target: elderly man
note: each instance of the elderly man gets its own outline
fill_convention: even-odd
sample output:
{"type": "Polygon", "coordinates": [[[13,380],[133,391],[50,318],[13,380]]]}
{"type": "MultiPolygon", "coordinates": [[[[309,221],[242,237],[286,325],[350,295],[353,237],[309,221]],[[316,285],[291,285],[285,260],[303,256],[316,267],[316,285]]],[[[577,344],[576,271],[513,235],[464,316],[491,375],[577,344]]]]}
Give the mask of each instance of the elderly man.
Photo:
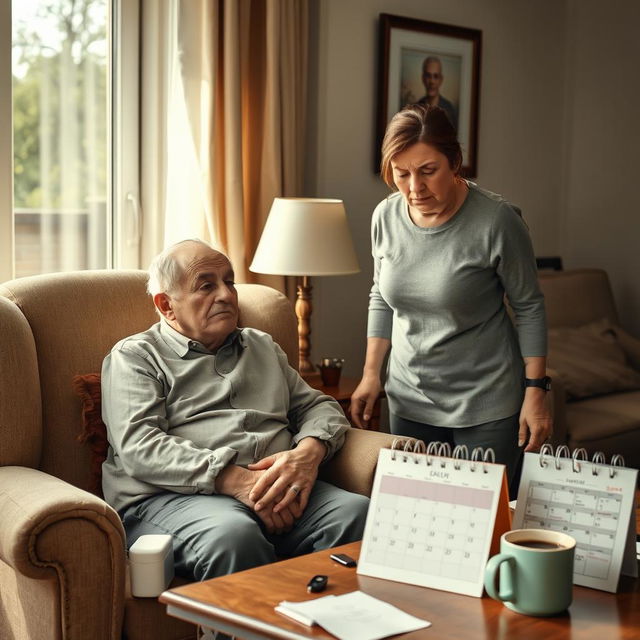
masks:
{"type": "Polygon", "coordinates": [[[269,335],[257,330],[237,327],[238,303],[232,267],[227,257],[200,240],[188,240],[170,247],[154,259],[150,267],[148,288],[161,320],[146,331],[119,341],[105,359],[102,370],[103,417],[107,426],[110,449],[102,470],[104,497],[122,516],[129,547],[141,534],[164,533],[172,534],[176,573],[199,581],[275,561],[276,556],[293,556],[361,539],[369,500],[316,479],[319,465],[341,448],[348,422],[334,400],[309,387],[288,364],[285,354],[269,335]]]}
{"type": "Polygon", "coordinates": [[[419,104],[428,104],[432,106],[437,106],[443,109],[456,130],[458,129],[458,115],[456,107],[448,100],[440,94],[440,89],[444,79],[442,68],[442,63],[439,57],[435,56],[429,56],[424,59],[422,69],[422,81],[425,87],[426,94],[419,100],[419,104]]]}

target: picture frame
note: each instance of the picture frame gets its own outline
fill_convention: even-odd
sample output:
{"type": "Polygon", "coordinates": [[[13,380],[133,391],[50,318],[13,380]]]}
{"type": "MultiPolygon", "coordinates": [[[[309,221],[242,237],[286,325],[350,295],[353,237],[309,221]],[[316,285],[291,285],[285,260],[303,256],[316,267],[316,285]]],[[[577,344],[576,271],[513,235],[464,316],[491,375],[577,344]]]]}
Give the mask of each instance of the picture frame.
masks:
{"type": "Polygon", "coordinates": [[[445,110],[456,127],[463,154],[462,175],[470,179],[477,175],[478,140],[478,125],[482,34],[481,30],[438,23],[388,14],[380,14],[379,27],[379,88],[377,110],[375,171],[380,172],[381,146],[386,127],[391,117],[407,104],[424,100],[429,102],[434,101],[445,110]]]}

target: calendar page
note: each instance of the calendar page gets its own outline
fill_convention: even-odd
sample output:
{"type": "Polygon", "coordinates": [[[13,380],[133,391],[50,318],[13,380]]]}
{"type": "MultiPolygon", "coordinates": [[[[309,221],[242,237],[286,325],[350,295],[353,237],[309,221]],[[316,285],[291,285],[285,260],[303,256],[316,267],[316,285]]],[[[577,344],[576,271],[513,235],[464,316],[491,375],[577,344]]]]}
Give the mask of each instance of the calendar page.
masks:
{"type": "Polygon", "coordinates": [[[387,449],[381,449],[379,456],[357,573],[481,597],[483,589],[484,570],[491,547],[497,552],[500,535],[510,527],[505,469],[503,465],[448,458],[418,453],[403,454],[387,449]]]}
{"type": "MultiPolygon", "coordinates": [[[[635,541],[635,521],[634,500],[637,470],[551,455],[538,455],[526,452],[514,520],[514,528],[550,529],[566,533],[574,538],[577,542],[574,566],[574,584],[615,592],[628,548],[633,552],[635,541]]],[[[626,570],[637,575],[637,563],[632,559],[626,570]]]]}

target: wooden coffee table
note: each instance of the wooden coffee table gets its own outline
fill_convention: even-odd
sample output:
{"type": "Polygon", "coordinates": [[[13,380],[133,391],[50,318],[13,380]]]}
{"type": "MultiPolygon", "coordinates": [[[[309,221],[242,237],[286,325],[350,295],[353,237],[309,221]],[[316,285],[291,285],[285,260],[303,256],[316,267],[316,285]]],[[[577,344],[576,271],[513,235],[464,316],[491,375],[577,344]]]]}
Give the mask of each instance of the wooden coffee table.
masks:
{"type": "Polygon", "coordinates": [[[318,626],[308,627],[275,612],[274,608],[281,600],[300,601],[331,594],[339,595],[358,589],[370,595],[395,605],[408,613],[433,622],[431,627],[393,638],[435,640],[450,639],[499,640],[567,640],[571,639],[588,640],[637,640],[640,636],[640,581],[622,576],[618,594],[574,586],[574,600],[567,613],[548,618],[535,618],[514,613],[490,597],[477,598],[358,575],[356,569],[343,567],[329,559],[331,552],[344,552],[358,559],[361,543],[351,543],[330,551],[323,551],[203,582],[190,584],[164,592],[159,600],[166,604],[168,614],[203,626],[217,629],[246,640],[277,638],[291,640],[333,637],[318,626]],[[307,582],[315,574],[326,574],[330,577],[327,588],[322,594],[311,594],[306,591],[307,582]]]}

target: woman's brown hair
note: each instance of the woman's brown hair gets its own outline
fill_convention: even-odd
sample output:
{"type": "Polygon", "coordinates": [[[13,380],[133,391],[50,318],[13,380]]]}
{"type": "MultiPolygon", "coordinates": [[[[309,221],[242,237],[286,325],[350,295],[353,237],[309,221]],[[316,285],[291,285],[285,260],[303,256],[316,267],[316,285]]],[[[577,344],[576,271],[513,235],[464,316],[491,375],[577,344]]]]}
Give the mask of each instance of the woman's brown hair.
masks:
{"type": "Polygon", "coordinates": [[[448,158],[450,168],[458,175],[462,164],[462,152],[454,128],[444,110],[439,107],[422,104],[413,104],[406,107],[394,115],[387,127],[382,145],[381,176],[392,189],[396,189],[393,177],[393,171],[391,163],[394,156],[415,144],[420,142],[431,145],[448,158]]]}

